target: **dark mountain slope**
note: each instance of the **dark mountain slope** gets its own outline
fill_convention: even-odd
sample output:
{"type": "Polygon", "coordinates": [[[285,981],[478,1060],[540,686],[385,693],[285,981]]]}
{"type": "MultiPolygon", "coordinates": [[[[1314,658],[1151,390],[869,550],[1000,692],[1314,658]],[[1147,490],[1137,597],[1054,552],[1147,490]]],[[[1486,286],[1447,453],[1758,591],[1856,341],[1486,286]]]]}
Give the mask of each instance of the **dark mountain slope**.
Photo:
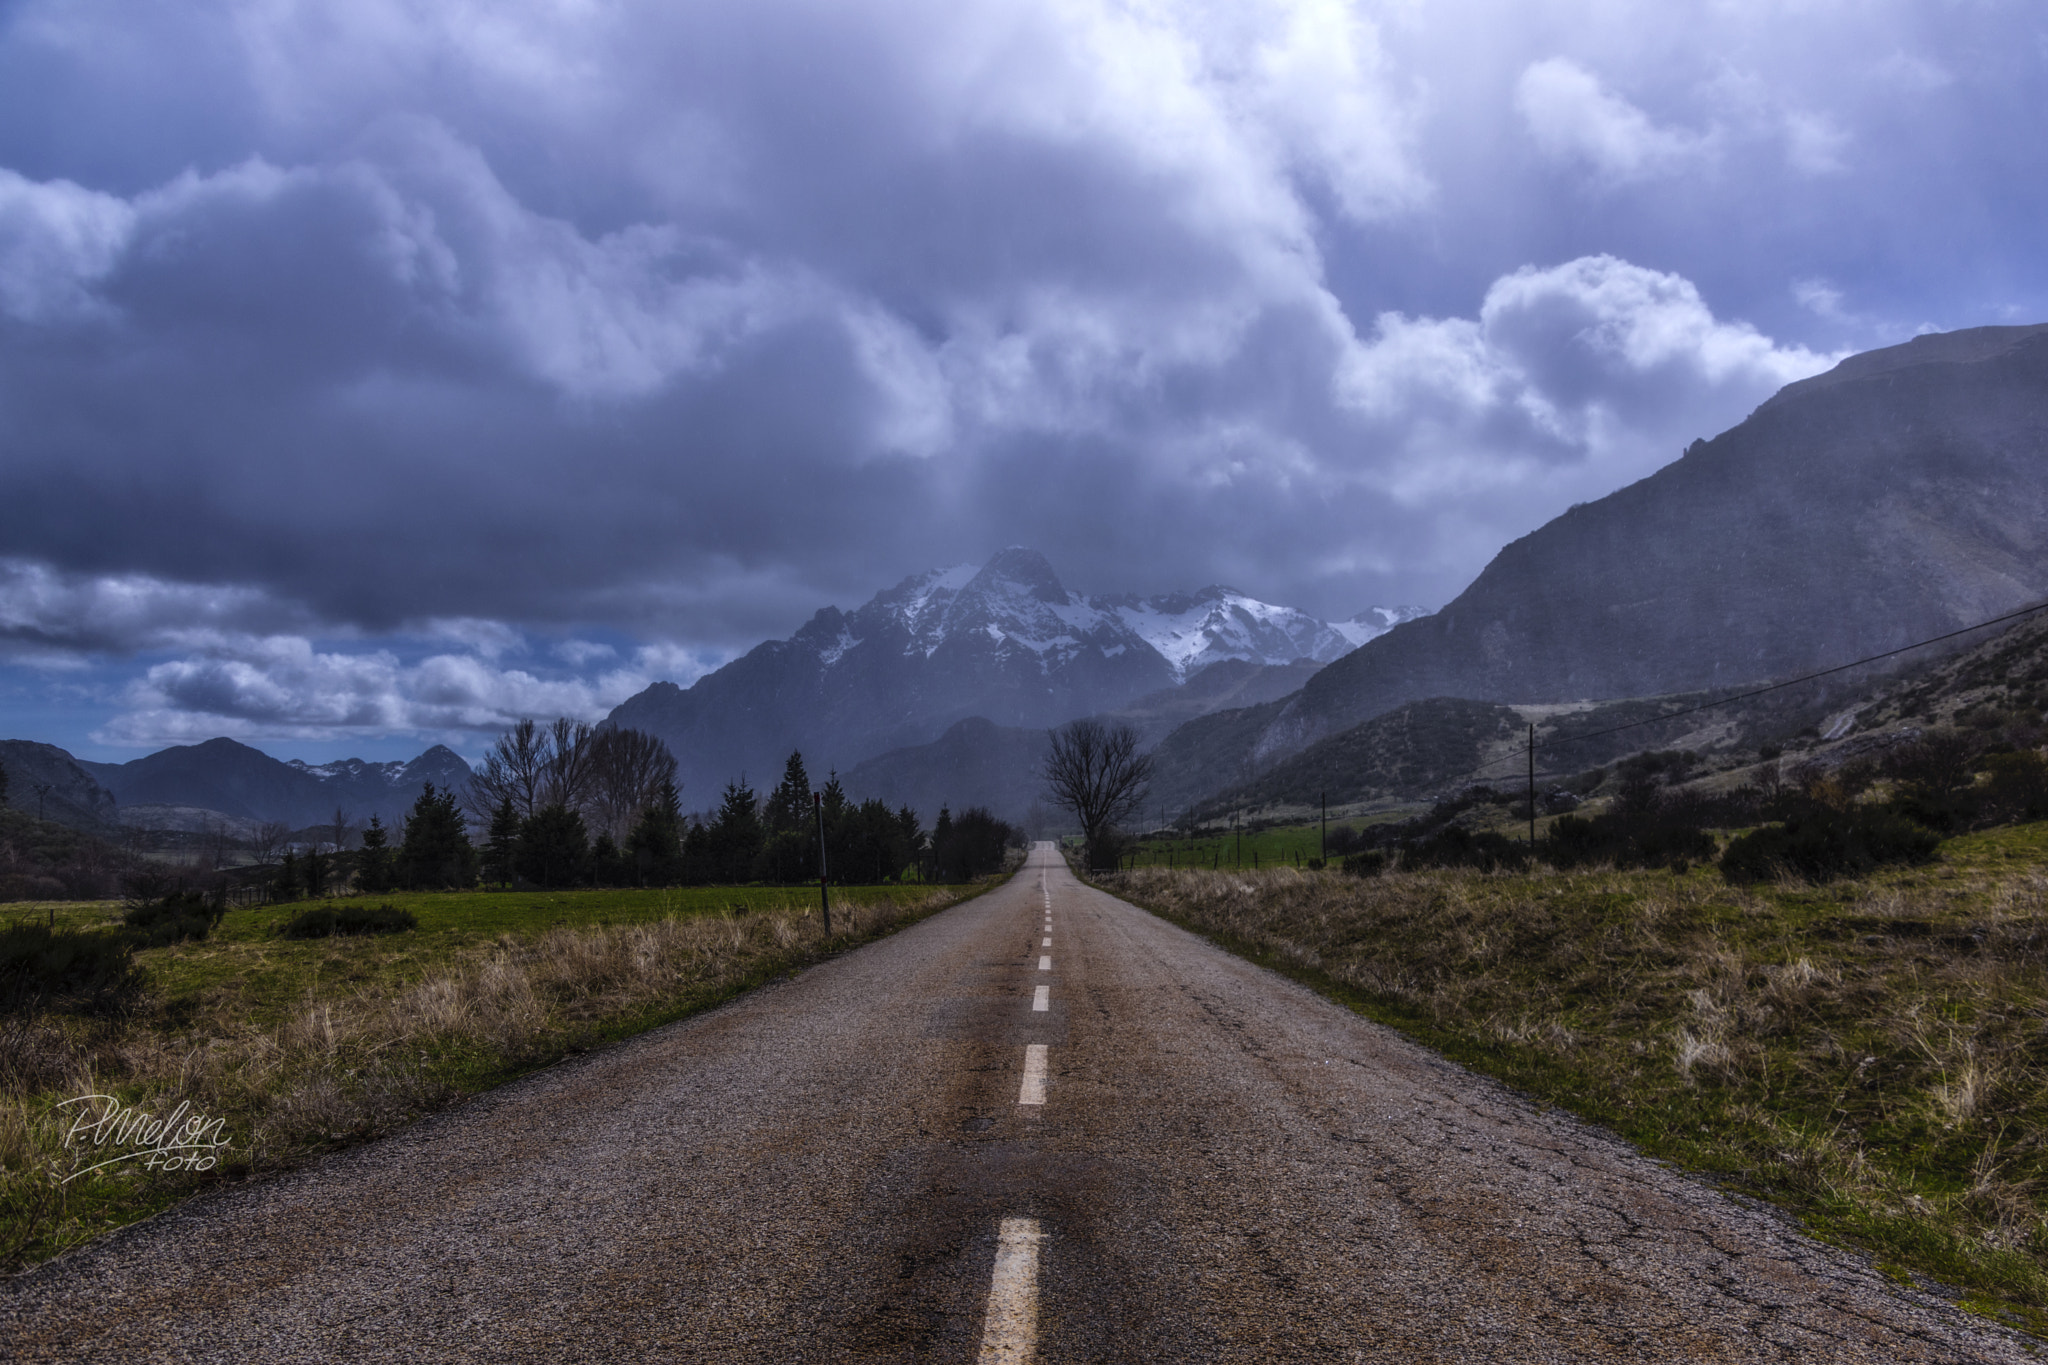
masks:
{"type": "Polygon", "coordinates": [[[6,804],[18,810],[77,829],[99,829],[112,823],[116,799],[85,766],[57,746],[32,741],[0,740],[0,766],[7,774],[6,804]]]}
{"type": "Polygon", "coordinates": [[[1786,387],[1742,423],[1647,479],[1570,512],[1505,548],[1464,594],[1435,615],[1403,624],[1323,669],[1260,732],[1251,756],[1261,765],[1401,704],[1438,695],[1527,703],[1653,695],[1781,676],[1887,649],[2048,597],[2048,327],[1990,328],[1932,337],[1849,359],[1830,373],[1786,387]]]}
{"type": "Polygon", "coordinates": [[[842,777],[847,791],[854,799],[880,798],[893,807],[906,804],[918,810],[928,825],[944,805],[957,812],[974,804],[988,808],[999,817],[1014,822],[1023,821],[1033,803],[1043,798],[1037,775],[1047,744],[1045,729],[998,726],[985,718],[973,717],[958,722],[931,744],[897,749],[862,762],[842,777]]]}
{"type": "Polygon", "coordinates": [[[471,773],[465,761],[444,746],[436,746],[409,762],[376,764],[353,760],[321,766],[282,761],[228,738],[219,738],[196,745],[174,747],[124,764],[81,763],[124,807],[157,806],[201,809],[249,820],[280,820],[296,827],[330,820],[338,806],[360,822],[374,814],[393,825],[413,805],[425,784],[461,788],[471,773]]]}

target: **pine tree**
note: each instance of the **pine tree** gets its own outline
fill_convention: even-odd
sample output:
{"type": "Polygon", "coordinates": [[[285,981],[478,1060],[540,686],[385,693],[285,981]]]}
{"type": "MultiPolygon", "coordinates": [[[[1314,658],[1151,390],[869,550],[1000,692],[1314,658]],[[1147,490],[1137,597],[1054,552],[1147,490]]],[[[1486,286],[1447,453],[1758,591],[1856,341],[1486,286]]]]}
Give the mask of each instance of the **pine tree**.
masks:
{"type": "Polygon", "coordinates": [[[590,861],[592,883],[597,886],[610,887],[622,886],[631,880],[626,860],[618,845],[609,832],[600,832],[592,846],[590,861]]]}
{"type": "Polygon", "coordinates": [[[477,861],[454,791],[438,792],[429,782],[406,819],[403,840],[397,859],[399,878],[410,888],[469,887],[476,881],[477,861]]]}
{"type": "Polygon", "coordinates": [[[929,848],[922,863],[921,874],[926,882],[935,882],[942,879],[943,871],[952,853],[953,833],[953,822],[948,808],[943,805],[931,835],[929,848]]]}
{"type": "Polygon", "coordinates": [[[640,885],[671,885],[683,879],[684,844],[679,792],[672,779],[664,781],[655,802],[646,809],[629,835],[626,846],[626,857],[640,885]]]}
{"type": "Polygon", "coordinates": [[[752,879],[762,849],[763,833],[755,792],[742,780],[727,784],[722,795],[720,808],[708,832],[714,879],[730,884],[752,879]]]}
{"type": "Polygon", "coordinates": [[[299,875],[307,899],[317,899],[325,895],[330,873],[329,860],[320,852],[317,844],[309,847],[300,864],[299,875]]]}
{"type": "Polygon", "coordinates": [[[581,814],[559,803],[541,808],[531,819],[523,823],[516,855],[516,868],[522,878],[542,887],[565,887],[584,884],[589,876],[590,852],[587,830],[581,814]]]}
{"type": "Polygon", "coordinates": [[[391,890],[393,882],[393,863],[392,852],[388,845],[388,832],[381,824],[380,818],[373,814],[362,834],[363,847],[357,859],[357,884],[365,893],[378,894],[391,890]]]}
{"type": "Polygon", "coordinates": [[[493,812],[488,830],[483,859],[484,876],[487,880],[500,885],[511,885],[516,875],[516,857],[522,822],[514,798],[508,795],[501,800],[493,812]]]}
{"type": "Polygon", "coordinates": [[[763,825],[768,836],[802,831],[810,822],[813,805],[810,782],[800,752],[792,752],[786,763],[783,779],[770,795],[763,810],[763,825]]]}

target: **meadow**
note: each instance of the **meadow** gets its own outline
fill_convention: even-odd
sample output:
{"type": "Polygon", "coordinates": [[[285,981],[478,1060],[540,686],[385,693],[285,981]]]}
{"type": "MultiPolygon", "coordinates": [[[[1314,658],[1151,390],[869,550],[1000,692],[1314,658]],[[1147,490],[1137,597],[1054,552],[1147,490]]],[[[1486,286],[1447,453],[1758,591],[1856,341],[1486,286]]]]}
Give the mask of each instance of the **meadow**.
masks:
{"type": "MultiPolygon", "coordinates": [[[[833,935],[825,936],[816,888],[748,886],[659,890],[403,893],[364,899],[413,913],[418,928],[387,934],[289,940],[277,931],[312,902],[231,909],[207,938],[135,952],[147,983],[126,1008],[93,1014],[53,1010],[0,1015],[0,1269],[32,1264],[215,1184],[285,1168],[322,1152],[387,1133],[417,1117],[556,1060],[716,1005],[754,987],[906,926],[977,893],[988,883],[961,887],[899,886],[832,888],[833,935]],[[160,1116],[183,1106],[219,1124],[227,1143],[205,1170],[152,1170],[133,1160],[90,1171],[96,1153],[73,1134],[78,1110],[62,1102],[97,1093],[160,1116]]],[[[0,920],[113,936],[121,933],[118,901],[8,905],[0,920]]]]}
{"type": "MultiPolygon", "coordinates": [[[[1256,870],[1281,867],[1306,868],[1311,860],[1323,856],[1323,826],[1318,822],[1244,829],[1240,832],[1205,832],[1196,838],[1146,838],[1132,846],[1132,866],[1139,868],[1160,868],[1226,870],[1256,870]]],[[[1413,808],[1404,808],[1369,819],[1351,817],[1329,820],[1329,836],[1412,813],[1413,808]]]]}
{"type": "Polygon", "coordinates": [[[1362,878],[1286,867],[1224,872],[1145,868],[1096,879],[1109,889],[1338,1000],[1535,1099],[1611,1128],[1649,1153],[1786,1208],[1819,1237],[1865,1249],[1894,1276],[1952,1290],[1964,1303],[2041,1334],[2048,1328],[2048,825],[2036,822],[1948,840],[1937,863],[1822,884],[1791,881],[1732,887],[1714,869],[1503,873],[1435,869],[1362,878]]]}

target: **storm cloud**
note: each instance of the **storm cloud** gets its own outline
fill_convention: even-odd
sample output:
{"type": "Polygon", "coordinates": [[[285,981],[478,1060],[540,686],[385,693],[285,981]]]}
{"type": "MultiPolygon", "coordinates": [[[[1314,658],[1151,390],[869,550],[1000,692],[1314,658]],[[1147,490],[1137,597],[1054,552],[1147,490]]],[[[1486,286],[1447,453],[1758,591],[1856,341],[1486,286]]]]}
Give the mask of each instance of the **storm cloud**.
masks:
{"type": "Polygon", "coordinates": [[[2041,317],[2041,24],[2024,7],[1917,3],[1615,7],[1584,3],[803,3],[221,3],[142,12],[106,3],[16,3],[0,16],[0,647],[11,688],[83,668],[100,678],[99,740],[136,745],[222,732],[295,738],[486,731],[521,713],[597,714],[654,676],[688,680],[725,655],[921,568],[1032,544],[1079,588],[1153,590],[1221,582],[1326,615],[1451,597],[1502,544],[1569,506],[1643,476],[1839,354],[1938,328],[2041,317]]]}

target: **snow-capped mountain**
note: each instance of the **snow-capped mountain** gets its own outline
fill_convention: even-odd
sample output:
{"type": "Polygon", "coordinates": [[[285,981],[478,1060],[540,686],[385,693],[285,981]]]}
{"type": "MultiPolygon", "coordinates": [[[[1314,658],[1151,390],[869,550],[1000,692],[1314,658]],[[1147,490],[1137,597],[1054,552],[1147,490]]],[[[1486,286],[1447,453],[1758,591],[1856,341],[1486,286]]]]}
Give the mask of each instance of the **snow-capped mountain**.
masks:
{"type": "MultiPolygon", "coordinates": [[[[1084,649],[1149,648],[1167,662],[1176,683],[1213,663],[1228,659],[1278,665],[1305,658],[1324,664],[1404,621],[1427,614],[1421,607],[1373,607],[1343,622],[1329,624],[1296,609],[1264,603],[1226,586],[1212,585],[1198,591],[1145,598],[1129,595],[1090,598],[1064,590],[1042,555],[1012,547],[982,566],[967,564],[916,575],[875,598],[862,613],[879,609],[910,635],[912,646],[930,657],[949,637],[975,631],[1029,650],[1049,669],[1057,668],[1084,649]]],[[[859,640],[848,630],[823,652],[828,665],[859,640]]]]}
{"type": "Polygon", "coordinates": [[[659,734],[676,754],[692,804],[708,804],[723,783],[742,774],[771,781],[791,747],[802,749],[813,772],[935,739],[960,719],[979,715],[1006,726],[1045,726],[1122,706],[1144,695],[1176,687],[1204,668],[1227,659],[1282,666],[1304,658],[1326,663],[1416,612],[1407,608],[1376,608],[1337,625],[1218,586],[1190,594],[1088,597],[1068,592],[1042,554],[1011,547],[980,566],[967,565],[916,574],[849,613],[827,607],[788,640],[769,642],[686,689],[660,682],[616,708],[611,720],[659,734]]]}

